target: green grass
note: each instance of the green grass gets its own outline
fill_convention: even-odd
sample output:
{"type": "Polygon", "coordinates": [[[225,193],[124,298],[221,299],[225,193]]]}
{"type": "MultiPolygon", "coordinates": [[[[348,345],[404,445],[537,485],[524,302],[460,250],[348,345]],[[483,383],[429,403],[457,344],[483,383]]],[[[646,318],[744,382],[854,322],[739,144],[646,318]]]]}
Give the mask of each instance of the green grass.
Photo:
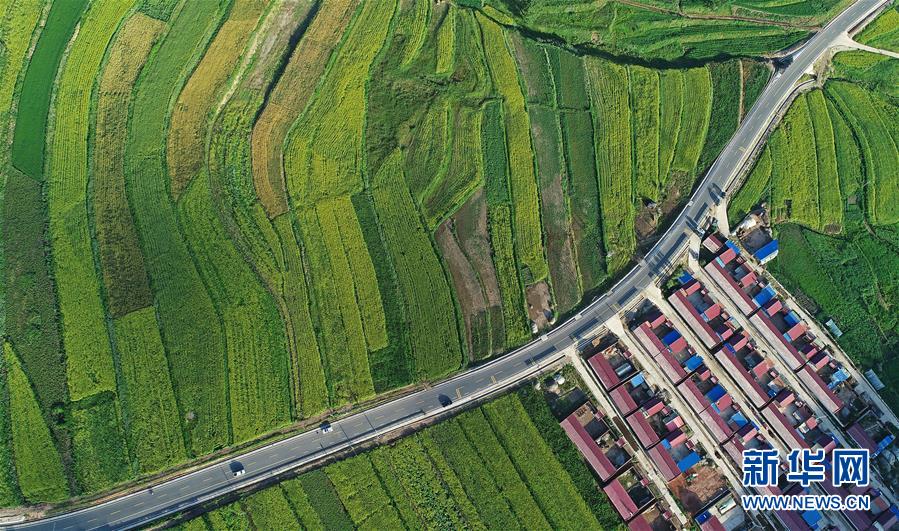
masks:
{"type": "Polygon", "coordinates": [[[143,473],[155,472],[186,459],[186,454],[180,419],[157,320],[152,308],[145,308],[122,317],[114,321],[115,339],[119,357],[121,376],[119,391],[130,449],[139,471],[143,473]]]}
{"type": "Polygon", "coordinates": [[[731,224],[737,224],[754,208],[759,204],[763,197],[767,196],[772,170],[771,148],[764,148],[757,162],[740,189],[729,203],[728,215],[731,224]]]}
{"type": "Polygon", "coordinates": [[[503,302],[502,306],[505,332],[505,347],[510,347],[521,344],[529,339],[530,335],[524,311],[524,300],[521,285],[515,263],[515,253],[512,229],[512,217],[509,207],[505,205],[488,208],[488,219],[491,243],[494,253],[494,261],[503,302]]]}
{"type": "Polygon", "coordinates": [[[250,528],[250,522],[247,514],[240,503],[236,502],[210,512],[206,516],[211,528],[215,531],[242,531],[250,528]]]}
{"type": "Polygon", "coordinates": [[[658,176],[660,185],[664,186],[668,183],[671,176],[671,169],[680,135],[685,96],[684,75],[680,70],[665,70],[659,73],[659,133],[658,176]]]}
{"type": "MultiPolygon", "coordinates": [[[[0,23],[0,32],[3,36],[3,45],[0,51],[0,102],[0,144],[8,147],[11,130],[9,121],[12,117],[13,104],[17,82],[22,71],[27,65],[26,61],[31,41],[32,34],[38,23],[45,5],[41,0],[7,0],[3,6],[5,14],[0,23]]],[[[0,278],[4,279],[0,283],[0,333],[5,333],[5,319],[6,315],[5,298],[5,256],[4,249],[6,240],[0,235],[0,278]]],[[[11,156],[10,149],[3,149],[0,155],[0,220],[2,220],[5,212],[4,200],[7,177],[11,170],[8,166],[11,156]]]]}
{"type": "Polygon", "coordinates": [[[227,398],[227,361],[221,323],[186,242],[167,188],[164,152],[166,133],[166,119],[169,103],[182,78],[196,62],[196,48],[205,44],[222,17],[222,11],[199,3],[187,3],[172,21],[170,31],[154,50],[134,88],[131,123],[126,150],[125,170],[126,186],[154,296],[173,385],[183,418],[191,419],[187,424],[189,451],[196,454],[206,453],[231,441],[227,398]]]}
{"type": "Polygon", "coordinates": [[[111,349],[106,332],[104,310],[100,296],[100,287],[94,264],[87,206],[88,164],[88,132],[91,92],[84,87],[91,85],[100,68],[103,52],[109,44],[118,23],[130,7],[130,0],[116,0],[92,5],[87,10],[60,77],[53,122],[54,135],[48,151],[47,190],[54,275],[61,317],[63,345],[65,349],[68,385],[72,400],[79,400],[94,394],[115,389],[115,376],[111,349]]]}
{"type": "Polygon", "coordinates": [[[852,51],[838,53],[833,60],[833,67],[832,78],[839,78],[859,84],[877,92],[889,95],[893,98],[899,97],[899,87],[894,81],[899,73],[899,60],[884,55],[861,51],[852,51]]]}
{"type": "Polygon", "coordinates": [[[396,510],[376,473],[368,456],[365,455],[337,463],[326,468],[325,472],[333,485],[354,526],[361,529],[372,529],[397,528],[402,525],[399,514],[396,510]]]}
{"type": "Polygon", "coordinates": [[[18,482],[23,497],[29,503],[37,503],[58,501],[68,497],[69,491],[60,456],[31,387],[18,358],[11,344],[4,342],[4,355],[9,395],[9,407],[12,429],[11,437],[13,450],[15,457],[18,482]]]}
{"type": "Polygon", "coordinates": [[[49,411],[52,405],[65,403],[68,398],[65,363],[61,345],[55,293],[45,248],[46,212],[41,196],[41,184],[11,168],[6,179],[3,232],[4,242],[17,242],[5,247],[6,275],[6,331],[32,380],[39,403],[44,411],[49,411]]]}
{"type": "Polygon", "coordinates": [[[771,71],[764,63],[744,60],[740,62],[743,70],[743,116],[749,112],[755,102],[761,94],[771,75],[771,71]]]}
{"type": "Polygon", "coordinates": [[[553,69],[555,86],[557,91],[556,98],[559,107],[575,110],[585,110],[589,108],[589,98],[587,94],[582,59],[564,49],[552,48],[547,48],[553,69]]]}
{"type": "Polygon", "coordinates": [[[168,21],[178,4],[178,0],[141,0],[137,6],[137,10],[151,17],[164,21],[168,21]]]}
{"type": "Polygon", "coordinates": [[[486,196],[488,205],[508,204],[511,200],[508,181],[508,161],[505,140],[505,130],[502,105],[497,101],[491,101],[485,105],[482,118],[482,130],[481,135],[482,139],[486,196]]]}
{"type": "Polygon", "coordinates": [[[518,397],[514,395],[508,395],[484,406],[485,415],[519,473],[528,486],[545,515],[554,528],[581,529],[596,527],[598,523],[586,503],[573,484],[570,476],[556,459],[546,442],[541,443],[540,433],[530,420],[518,397]]]}
{"type": "Polygon", "coordinates": [[[13,451],[11,426],[7,363],[4,358],[0,356],[0,507],[8,507],[20,505],[22,501],[22,496],[17,483],[13,459],[13,451]]]}
{"type": "Polygon", "coordinates": [[[352,199],[363,237],[374,267],[383,306],[388,345],[379,350],[369,352],[369,363],[375,391],[379,393],[411,382],[411,355],[408,330],[405,323],[405,314],[396,272],[392,259],[380,232],[372,198],[367,194],[357,194],[352,199]]]}
{"type": "Polygon", "coordinates": [[[51,93],[59,64],[67,44],[82,13],[88,0],[72,0],[53,4],[31,57],[25,75],[20,94],[12,148],[12,164],[21,171],[32,178],[40,179],[43,171],[45,141],[51,93]]]}
{"type": "Polygon", "coordinates": [[[317,470],[302,475],[298,479],[326,530],[344,530],[353,528],[353,522],[348,514],[327,474],[322,470],[317,470]]]}
{"type": "Polygon", "coordinates": [[[579,281],[570,233],[570,224],[567,198],[564,191],[567,182],[562,155],[562,140],[559,121],[559,114],[545,107],[531,107],[530,112],[530,121],[535,151],[538,177],[541,190],[541,217],[543,223],[553,297],[556,306],[562,314],[572,309],[580,301],[579,281]]]}
{"type": "Polygon", "coordinates": [[[697,167],[702,147],[706,144],[713,99],[712,88],[712,79],[708,68],[692,68],[682,71],[683,85],[683,96],[679,130],[674,155],[671,164],[671,171],[686,174],[692,174],[697,167]]]}
{"type": "Polygon", "coordinates": [[[564,140],[566,168],[568,176],[569,204],[571,219],[572,240],[575,248],[582,289],[586,292],[597,287],[606,277],[602,231],[600,216],[598,182],[596,176],[596,164],[594,151],[592,118],[589,112],[561,113],[560,119],[562,136],[564,140]]]}
{"type": "Polygon", "coordinates": [[[830,20],[846,3],[836,0],[823,2],[811,1],[798,2],[787,8],[768,6],[763,2],[730,2],[712,5],[704,2],[690,2],[675,4],[668,2],[630,3],[613,1],[599,5],[588,0],[561,2],[550,0],[521,1],[517,0],[485,0],[491,8],[483,10],[505,23],[511,23],[536,32],[552,35],[571,44],[616,55],[628,55],[650,60],[709,59],[724,56],[759,55],[786,47],[807,35],[804,29],[776,26],[776,22],[788,21],[800,24],[819,24],[830,20]],[[731,12],[763,20],[753,22],[728,19],[731,12]],[[702,18],[711,11],[720,18],[702,18]],[[681,11],[694,16],[688,18],[681,15],[681,11]]]}
{"type": "Polygon", "coordinates": [[[441,425],[440,429],[430,430],[427,435],[440,449],[449,466],[457,473],[468,498],[474,504],[484,523],[489,529],[499,529],[518,521],[503,493],[498,487],[496,478],[484,472],[488,468],[473,444],[469,441],[456,420],[451,420],[441,425]]]}
{"type": "MultiPolygon", "coordinates": [[[[740,99],[741,95],[740,74],[741,63],[738,59],[722,63],[712,63],[707,67],[710,73],[712,85],[712,97],[711,110],[705,142],[697,163],[697,173],[704,173],[723,149],[727,142],[736,130],[740,117],[740,99]]],[[[688,89],[687,94],[691,94],[688,89]]]]}

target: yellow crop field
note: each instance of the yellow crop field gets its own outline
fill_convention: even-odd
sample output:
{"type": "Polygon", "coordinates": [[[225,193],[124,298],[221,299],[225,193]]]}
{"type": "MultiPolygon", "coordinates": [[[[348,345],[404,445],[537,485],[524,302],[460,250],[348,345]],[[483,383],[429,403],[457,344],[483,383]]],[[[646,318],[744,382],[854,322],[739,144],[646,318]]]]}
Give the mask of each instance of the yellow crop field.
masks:
{"type": "Polygon", "coordinates": [[[369,68],[386,36],[396,2],[385,0],[363,4],[303,118],[295,124],[286,141],[284,161],[288,191],[291,199],[298,204],[310,205],[326,197],[351,193],[361,188],[362,135],[365,118],[365,88],[369,68]]]}
{"type": "Polygon", "coordinates": [[[289,128],[300,115],[310,100],[333,51],[340,41],[341,37],[355,10],[359,0],[333,0],[324,3],[291,57],[278,83],[272,91],[268,104],[263,110],[253,130],[252,143],[253,176],[256,192],[269,217],[274,218],[287,211],[287,197],[282,170],[283,147],[289,128]]]}
{"type": "Polygon", "coordinates": [[[258,19],[266,7],[265,2],[258,0],[236,0],[228,20],[222,25],[204,56],[179,96],[172,115],[168,138],[167,160],[172,195],[176,200],[201,168],[205,159],[205,133],[209,114],[213,111],[222,89],[237,66],[258,19]]]}
{"type": "Polygon", "coordinates": [[[164,27],[164,23],[137,12],[123,25],[111,47],[99,86],[93,152],[93,179],[95,192],[93,196],[94,219],[100,262],[109,312],[114,319],[139,308],[152,304],[152,298],[137,235],[126,195],[124,177],[124,148],[131,89],[150,50],[164,27]]]}

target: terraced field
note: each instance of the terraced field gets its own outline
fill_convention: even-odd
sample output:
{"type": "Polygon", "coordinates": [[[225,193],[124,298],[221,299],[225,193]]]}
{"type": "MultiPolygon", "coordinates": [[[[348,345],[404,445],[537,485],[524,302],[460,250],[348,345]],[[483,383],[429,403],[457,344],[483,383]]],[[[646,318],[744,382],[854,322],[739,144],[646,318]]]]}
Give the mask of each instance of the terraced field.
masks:
{"type": "Polygon", "coordinates": [[[895,408],[899,408],[899,374],[892,360],[899,338],[899,325],[895,304],[899,290],[899,277],[896,273],[899,260],[896,169],[899,165],[899,131],[896,127],[895,73],[899,60],[865,52],[841,52],[834,59],[833,73],[822,89],[816,89],[800,97],[788,113],[744,185],[731,204],[729,214],[735,222],[762,201],[767,202],[781,243],[779,257],[769,266],[776,275],[822,323],[832,318],[844,334],[837,340],[862,368],[873,367],[887,385],[883,396],[895,408]]]}
{"type": "Polygon", "coordinates": [[[415,435],[270,487],[183,524],[189,529],[231,529],[251,523],[258,528],[306,528],[413,529],[431,525],[449,528],[553,529],[564,528],[611,528],[619,524],[607,499],[600,493],[587,467],[550,412],[543,398],[529,389],[502,398],[415,435]]]}
{"type": "MultiPolygon", "coordinates": [[[[587,3],[533,2],[527,12],[515,12],[514,3],[317,0],[0,0],[0,142],[0,212],[2,216],[0,326],[5,349],[0,377],[0,507],[55,501],[102,491],[286,429],[296,429],[384,394],[424,384],[522,344],[608,286],[666,224],[764,86],[771,68],[760,55],[794,42],[827,17],[809,14],[811,2],[732,4],[730,10],[683,5],[684,15],[615,2],[584,17],[587,3]],[[612,13],[618,21],[598,54],[582,54],[595,24],[612,13]],[[515,25],[556,34],[538,36],[515,25]]],[[[436,436],[403,446],[414,468],[399,470],[380,498],[351,503],[353,483],[322,474],[208,516],[209,522],[261,518],[266,506],[307,516],[328,506],[338,521],[386,525],[435,518],[453,525],[470,520],[572,526],[593,522],[578,503],[556,514],[508,479],[515,498],[487,507],[460,494],[471,481],[505,495],[507,487],[459,472],[433,507],[393,507],[394,489],[430,489],[413,475],[442,446],[436,436]]],[[[795,120],[810,124],[865,97],[870,110],[845,119],[848,129],[891,117],[884,75],[892,66],[861,59],[840,62],[841,76],[865,78],[864,85],[834,83],[795,120]]],[[[898,215],[888,160],[870,160],[864,206],[871,221],[883,227],[898,215]]],[[[796,220],[820,228],[840,223],[834,195],[820,209],[810,194],[796,220]]],[[[834,160],[806,159],[803,167],[822,179],[834,173],[834,160]]],[[[420,480],[434,481],[469,456],[453,454],[420,480]]],[[[867,132],[859,155],[873,157],[889,138],[867,132]]],[[[373,470],[397,464],[377,452],[369,458],[373,470]]],[[[888,19],[870,39],[886,43],[892,30],[888,19]]],[[[536,471],[521,469],[530,484],[543,482],[536,471]]],[[[829,133],[822,125],[813,139],[825,143],[829,133]]],[[[521,441],[508,440],[511,461],[521,441]]],[[[762,191],[768,177],[753,180],[762,191]]]]}

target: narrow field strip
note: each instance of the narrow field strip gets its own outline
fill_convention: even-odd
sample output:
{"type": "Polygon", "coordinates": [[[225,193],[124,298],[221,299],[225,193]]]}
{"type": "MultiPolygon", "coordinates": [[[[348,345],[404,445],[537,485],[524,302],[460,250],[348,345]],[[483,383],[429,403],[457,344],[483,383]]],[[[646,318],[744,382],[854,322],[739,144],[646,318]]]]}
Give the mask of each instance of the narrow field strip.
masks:
{"type": "Polygon", "coordinates": [[[292,201],[298,205],[308,206],[326,197],[357,192],[361,189],[361,149],[365,112],[365,82],[369,68],[386,38],[390,19],[395,7],[394,1],[366,2],[358,12],[341,46],[303,116],[293,127],[285,142],[284,163],[288,191],[292,201]]]}
{"type": "Polygon", "coordinates": [[[114,321],[115,338],[120,360],[122,377],[119,392],[125,414],[129,446],[141,473],[152,473],[178,463],[187,457],[180,419],[157,320],[153,308],[146,308],[131,313],[114,321]]]}
{"type": "Polygon", "coordinates": [[[607,253],[608,272],[613,273],[618,272],[628,264],[636,247],[634,224],[635,213],[634,206],[631,123],[628,99],[628,83],[626,69],[616,64],[589,58],[586,62],[587,77],[591,92],[597,171],[603,226],[603,239],[607,253]]]}
{"type": "Polygon", "coordinates": [[[90,4],[61,73],[48,162],[47,187],[51,242],[56,285],[62,321],[63,342],[67,359],[67,376],[70,396],[73,401],[103,391],[114,391],[116,386],[111,347],[106,333],[104,309],[100,296],[100,288],[94,264],[85,190],[88,184],[88,138],[91,93],[88,88],[98,74],[105,50],[118,26],[119,22],[131,6],[131,0],[112,0],[90,4]]]}
{"type": "Polygon", "coordinates": [[[533,151],[530,137],[529,124],[524,98],[518,83],[515,63],[507,47],[504,33],[501,26],[479,14],[478,19],[481,28],[488,63],[495,88],[502,97],[506,108],[505,121],[509,166],[509,183],[513,205],[514,230],[517,254],[527,284],[547,278],[548,270],[543,249],[538,190],[532,155],[533,151]]]}
{"type": "Polygon", "coordinates": [[[153,301],[143,257],[125,189],[124,163],[128,116],[132,87],[150,51],[164,28],[164,23],[137,12],[123,24],[110,48],[98,89],[96,119],[92,158],[93,218],[108,310],[111,318],[118,318],[132,311],[151,305],[153,301]]]}
{"type": "Polygon", "coordinates": [[[411,338],[413,358],[413,373],[417,379],[438,378],[458,368],[462,361],[461,347],[450,287],[437,255],[427,233],[419,220],[414,203],[404,180],[399,153],[395,152],[381,167],[373,183],[372,193],[375,209],[382,227],[388,248],[394,262],[400,287],[403,295],[411,338]]]}
{"type": "Polygon", "coordinates": [[[194,185],[184,193],[179,204],[179,215],[183,229],[204,281],[222,319],[227,356],[228,391],[233,441],[245,441],[287,423],[290,419],[291,407],[290,380],[290,362],[283,323],[270,294],[246,264],[224,232],[211,200],[206,171],[195,177],[194,185]]]}
{"type": "Polygon", "coordinates": [[[51,94],[59,65],[66,47],[88,1],[89,0],[73,0],[62,2],[55,2],[52,6],[28,64],[18,102],[17,116],[11,150],[11,161],[15,167],[33,179],[41,179],[43,172],[47,125],[51,94]]]}
{"type": "Polygon", "coordinates": [[[12,426],[11,435],[12,446],[16,461],[18,485],[25,500],[30,503],[52,502],[67,498],[69,492],[60,457],[27,377],[23,371],[19,360],[10,342],[4,342],[4,365],[7,371],[9,398],[9,412],[12,426]]]}

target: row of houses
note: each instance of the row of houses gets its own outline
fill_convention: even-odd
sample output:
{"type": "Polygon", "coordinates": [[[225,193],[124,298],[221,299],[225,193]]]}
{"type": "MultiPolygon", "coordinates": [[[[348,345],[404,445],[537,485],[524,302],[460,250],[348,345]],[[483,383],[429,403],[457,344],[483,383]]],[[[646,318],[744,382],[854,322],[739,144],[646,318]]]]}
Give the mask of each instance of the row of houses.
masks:
{"type": "MultiPolygon", "coordinates": [[[[596,340],[585,353],[587,362],[616,411],[632,433],[635,445],[646,454],[653,467],[677,500],[701,525],[703,529],[724,529],[715,515],[736,504],[726,479],[715,467],[683,418],[671,405],[666,393],[650,383],[636,358],[613,336],[609,335],[596,340]],[[715,507],[722,504],[726,507],[715,507]]],[[[625,520],[631,506],[626,497],[621,496],[622,490],[613,480],[606,488],[612,502],[625,520]]]]}
{"type": "MultiPolygon", "coordinates": [[[[718,236],[712,235],[703,240],[703,247],[712,254],[703,270],[750,321],[768,343],[774,346],[781,357],[809,390],[814,398],[860,447],[867,448],[875,455],[880,454],[894,439],[891,430],[875,419],[881,416],[877,406],[856,390],[857,383],[850,373],[815,336],[805,321],[784,300],[751,263],[744,258],[736,245],[729,241],[722,243],[718,236]]],[[[779,396],[779,402],[789,401],[789,397],[779,396]]],[[[732,346],[725,341],[726,348],[732,346]]]]}
{"type": "MultiPolygon", "coordinates": [[[[827,453],[842,443],[839,436],[824,426],[802,392],[789,384],[798,381],[848,435],[847,440],[878,455],[893,441],[891,430],[880,421],[878,411],[856,391],[851,373],[832,355],[801,318],[732,243],[710,235],[703,243],[709,258],[702,269],[744,318],[752,323],[753,332],[744,329],[692,274],[684,273],[666,299],[700,345],[692,345],[683,332],[656,306],[647,303],[631,326],[630,335],[655,364],[691,412],[704,425],[718,447],[710,450],[729,459],[735,470],[741,470],[743,450],[773,448],[762,428],[789,448],[823,449],[827,453]],[[702,356],[709,354],[746,399],[736,400],[702,356]],[[769,358],[756,341],[773,346],[779,359],[769,358]],[[777,361],[783,360],[787,375],[780,372],[777,361]],[[740,410],[743,403],[752,411],[740,410]]],[[[633,450],[645,453],[678,502],[686,508],[700,529],[728,529],[739,520],[722,517],[735,503],[729,484],[698,443],[683,417],[672,407],[668,391],[651,384],[634,355],[613,335],[594,340],[585,352],[586,361],[619,416],[603,417],[603,425],[624,421],[620,432],[631,431],[633,450]],[[687,505],[681,491],[689,491],[693,498],[687,505]],[[696,491],[705,492],[697,501],[696,491]]],[[[650,521],[643,517],[649,507],[660,508],[644,473],[624,459],[625,437],[610,438],[586,427],[577,411],[561,423],[601,481],[614,506],[631,529],[662,529],[656,523],[667,522],[664,509],[654,512],[650,521]]],[[[856,531],[896,527],[899,512],[879,490],[871,488],[849,490],[828,484],[820,484],[826,494],[868,494],[873,501],[871,511],[846,512],[843,516],[856,531]]],[[[775,515],[787,529],[818,529],[830,522],[816,510],[803,513],[780,511],[775,515]]],[[[802,494],[811,492],[781,476],[777,486],[758,489],[759,494],[802,494]]]]}
{"type": "Polygon", "coordinates": [[[588,401],[562,420],[560,424],[598,478],[603,490],[623,520],[628,523],[629,529],[637,531],[674,529],[672,513],[639,464],[634,461],[632,448],[623,433],[607,421],[605,414],[588,401]]]}

